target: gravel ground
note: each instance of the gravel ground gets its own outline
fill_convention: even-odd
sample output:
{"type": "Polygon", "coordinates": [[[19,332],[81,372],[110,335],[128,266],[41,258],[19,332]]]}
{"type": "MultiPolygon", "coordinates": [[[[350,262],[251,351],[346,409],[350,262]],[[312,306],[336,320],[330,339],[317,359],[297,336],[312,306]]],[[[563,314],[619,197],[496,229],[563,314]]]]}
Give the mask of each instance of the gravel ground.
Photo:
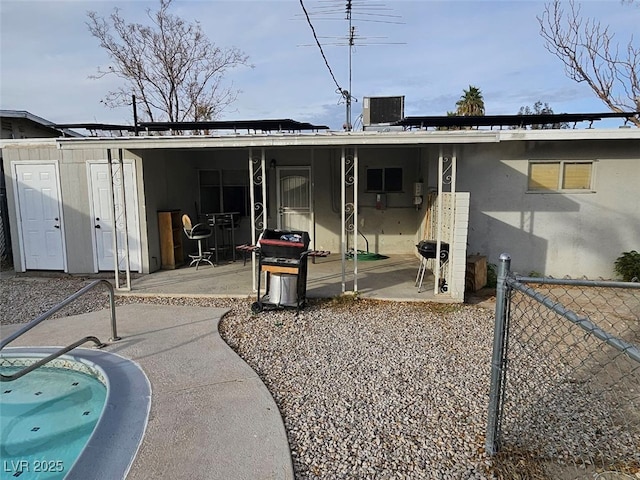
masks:
{"type": "MultiPolygon", "coordinates": [[[[331,478],[487,478],[487,461],[483,453],[491,351],[492,312],[478,307],[363,301],[328,301],[315,303],[297,315],[294,311],[267,312],[252,316],[247,300],[143,298],[116,297],[116,304],[139,303],[226,307],[232,309],[221,324],[221,335],[261,377],[275,398],[284,419],[292,452],[296,477],[300,479],[331,478]]],[[[92,279],[69,276],[41,278],[4,275],[0,280],[1,324],[29,321],[88,283],[92,279]]],[[[76,314],[109,307],[107,297],[102,289],[95,289],[57,314],[76,314]]]]}
{"type": "MultiPolygon", "coordinates": [[[[415,303],[393,303],[348,299],[315,302],[297,315],[292,311],[274,311],[252,316],[249,309],[251,300],[138,297],[116,297],[116,304],[147,303],[230,308],[230,313],[221,321],[220,332],[227,343],[260,375],[276,401],[285,422],[297,479],[420,479],[473,479],[488,478],[549,479],[602,478],[606,472],[567,470],[554,464],[546,464],[526,453],[511,452],[497,457],[492,467],[484,451],[494,310],[477,306],[415,303]]],[[[16,276],[3,272],[0,278],[0,320],[2,325],[30,321],[88,283],[93,279],[64,275],[41,277],[16,276]]],[[[103,289],[95,289],[56,315],[78,314],[108,307],[108,298],[103,289]]],[[[565,400],[573,406],[576,395],[568,393],[565,400]]],[[[538,385],[543,379],[529,378],[531,384],[538,385]]],[[[636,478],[629,475],[605,478],[636,478]]],[[[533,363],[543,363],[543,357],[533,363]]]]}
{"type": "Polygon", "coordinates": [[[283,414],[298,478],[417,478],[458,479],[487,478],[487,462],[483,452],[490,368],[492,313],[477,307],[404,303],[386,303],[358,300],[316,304],[296,316],[295,312],[283,311],[253,316],[228,316],[222,324],[221,332],[226,341],[259,373],[272,393],[283,414]]]}

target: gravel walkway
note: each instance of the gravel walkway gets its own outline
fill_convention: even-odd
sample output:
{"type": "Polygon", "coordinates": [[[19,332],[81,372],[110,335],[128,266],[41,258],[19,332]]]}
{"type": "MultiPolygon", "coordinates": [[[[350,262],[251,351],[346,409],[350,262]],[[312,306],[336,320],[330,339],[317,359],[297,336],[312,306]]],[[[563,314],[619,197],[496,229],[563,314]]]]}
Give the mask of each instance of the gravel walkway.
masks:
{"type": "MultiPolygon", "coordinates": [[[[426,304],[388,303],[361,300],[317,302],[297,315],[291,311],[267,312],[255,316],[249,312],[249,301],[238,300],[117,297],[117,304],[148,303],[226,307],[232,310],[221,323],[221,334],[227,342],[261,377],[279,405],[288,433],[297,479],[353,478],[398,479],[402,478],[457,479],[488,478],[487,461],[483,452],[490,367],[493,312],[479,307],[426,304]]],[[[89,279],[73,277],[55,278],[5,277],[0,279],[0,303],[2,324],[28,321],[88,283],[89,279]]],[[[80,313],[108,307],[107,295],[96,289],[58,314],[66,315],[80,313]]]]}

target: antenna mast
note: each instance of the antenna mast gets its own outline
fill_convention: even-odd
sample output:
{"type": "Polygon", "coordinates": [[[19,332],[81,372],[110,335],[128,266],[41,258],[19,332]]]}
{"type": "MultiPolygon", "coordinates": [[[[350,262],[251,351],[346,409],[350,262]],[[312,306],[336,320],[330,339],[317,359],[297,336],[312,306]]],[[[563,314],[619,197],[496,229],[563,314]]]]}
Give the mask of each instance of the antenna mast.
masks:
{"type": "Polygon", "coordinates": [[[352,51],[354,43],[355,31],[355,27],[352,26],[352,0],[346,0],[346,17],[348,21],[348,73],[349,77],[348,86],[348,90],[343,92],[345,98],[346,108],[346,114],[345,131],[352,131],[351,114],[351,107],[352,99],[351,101],[352,79],[352,51]]]}
{"type": "MultiPolygon", "coordinates": [[[[388,9],[381,3],[370,0],[317,0],[324,4],[315,11],[309,12],[304,5],[303,0],[299,0],[308,23],[312,31],[317,45],[337,88],[336,92],[340,94],[346,103],[346,116],[344,126],[344,131],[351,131],[353,127],[351,120],[352,114],[352,104],[355,99],[352,95],[352,58],[356,37],[360,40],[372,40],[383,39],[387,37],[361,37],[356,32],[356,28],[353,24],[353,20],[401,25],[403,23],[400,16],[386,13],[388,9]],[[348,90],[341,88],[333,73],[323,50],[320,38],[332,38],[330,37],[318,37],[310,19],[313,14],[322,15],[328,20],[338,20],[337,15],[347,20],[348,28],[347,36],[348,56],[348,90]],[[367,8],[370,12],[355,12],[357,18],[353,19],[354,6],[367,8]],[[344,4],[344,10],[339,6],[339,4],[344,4]]],[[[403,42],[391,42],[369,41],[369,43],[362,43],[362,45],[380,45],[403,44],[403,42]]],[[[326,44],[344,46],[344,37],[340,36],[341,42],[333,43],[326,44]]]]}

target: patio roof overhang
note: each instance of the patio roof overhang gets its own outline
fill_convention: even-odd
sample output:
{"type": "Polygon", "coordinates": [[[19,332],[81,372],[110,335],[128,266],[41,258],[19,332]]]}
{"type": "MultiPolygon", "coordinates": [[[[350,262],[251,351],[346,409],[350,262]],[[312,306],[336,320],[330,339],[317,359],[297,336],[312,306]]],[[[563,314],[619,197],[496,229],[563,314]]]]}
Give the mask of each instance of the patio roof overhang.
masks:
{"type": "Polygon", "coordinates": [[[379,132],[373,131],[355,132],[293,133],[205,135],[171,136],[92,137],[74,138],[57,138],[56,143],[60,149],[120,148],[134,150],[157,149],[171,149],[244,148],[318,147],[369,146],[409,146],[413,145],[494,143],[510,141],[534,141],[538,140],[559,141],[594,140],[640,140],[640,128],[619,128],[617,129],[594,129],[572,130],[566,129],[544,130],[481,130],[429,131],[425,130],[394,132],[379,132]]]}

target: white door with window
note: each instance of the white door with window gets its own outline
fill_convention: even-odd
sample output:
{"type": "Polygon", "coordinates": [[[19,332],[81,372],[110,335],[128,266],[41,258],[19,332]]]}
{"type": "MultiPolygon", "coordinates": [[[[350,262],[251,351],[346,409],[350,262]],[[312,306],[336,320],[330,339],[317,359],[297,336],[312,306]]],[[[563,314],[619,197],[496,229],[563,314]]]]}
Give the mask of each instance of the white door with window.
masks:
{"type": "MultiPolygon", "coordinates": [[[[89,163],[90,181],[91,209],[95,260],[94,263],[98,271],[114,271],[115,265],[113,242],[113,232],[114,226],[112,200],[108,164],[104,163],[89,163]]],[[[133,165],[129,163],[124,163],[124,172],[125,194],[130,270],[141,272],[140,243],[137,192],[133,165]]],[[[119,165],[113,164],[114,176],[116,180],[114,184],[116,204],[115,206],[116,218],[123,219],[123,209],[121,204],[122,192],[122,185],[118,184],[120,177],[118,173],[119,165]]],[[[124,252],[125,242],[123,225],[119,223],[118,228],[119,268],[123,271],[126,267],[124,252]]]]}
{"type": "Polygon", "coordinates": [[[31,163],[14,163],[13,165],[17,196],[17,215],[20,227],[19,234],[22,244],[23,265],[25,269],[44,270],[66,270],[66,260],[64,246],[61,199],[60,194],[58,170],[56,163],[35,164],[31,163]]]}
{"type": "Polygon", "coordinates": [[[312,225],[311,194],[311,171],[310,167],[277,167],[276,172],[277,182],[278,228],[285,230],[299,230],[309,232],[312,237],[310,230],[312,225]]]}

